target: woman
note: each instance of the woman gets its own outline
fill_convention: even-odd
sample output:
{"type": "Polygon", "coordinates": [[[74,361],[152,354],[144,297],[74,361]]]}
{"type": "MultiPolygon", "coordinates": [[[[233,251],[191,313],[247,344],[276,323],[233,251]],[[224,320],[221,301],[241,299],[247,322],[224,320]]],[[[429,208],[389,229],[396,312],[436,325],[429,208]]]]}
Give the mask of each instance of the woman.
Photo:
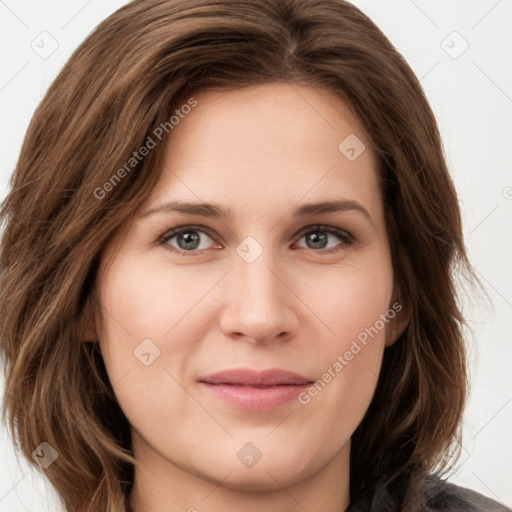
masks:
{"type": "Polygon", "coordinates": [[[472,274],[464,248],[457,197],[444,160],[436,121],[413,72],[378,28],[353,5],[339,0],[278,1],[138,0],[120,9],[101,24],[74,53],[39,105],[29,128],[0,218],[6,224],[1,247],[0,339],[6,374],[5,411],[25,457],[42,467],[68,511],[269,510],[367,511],[509,510],[497,502],[441,479],[449,465],[444,456],[457,443],[467,390],[465,354],[452,270],[472,274]]]}

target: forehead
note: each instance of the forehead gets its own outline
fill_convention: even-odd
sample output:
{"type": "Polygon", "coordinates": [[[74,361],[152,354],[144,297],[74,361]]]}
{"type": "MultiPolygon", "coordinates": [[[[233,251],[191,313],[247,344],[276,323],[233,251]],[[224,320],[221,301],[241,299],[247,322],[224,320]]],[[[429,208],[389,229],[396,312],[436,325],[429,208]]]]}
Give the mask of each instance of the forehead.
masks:
{"type": "Polygon", "coordinates": [[[146,204],[175,199],[218,202],[224,197],[226,203],[277,206],[286,198],[292,203],[303,197],[309,201],[341,196],[374,204],[379,191],[375,157],[369,139],[351,111],[341,100],[326,90],[287,84],[271,84],[231,90],[222,89],[201,91],[193,95],[198,104],[172,129],[165,151],[165,162],[161,180],[146,204]]]}

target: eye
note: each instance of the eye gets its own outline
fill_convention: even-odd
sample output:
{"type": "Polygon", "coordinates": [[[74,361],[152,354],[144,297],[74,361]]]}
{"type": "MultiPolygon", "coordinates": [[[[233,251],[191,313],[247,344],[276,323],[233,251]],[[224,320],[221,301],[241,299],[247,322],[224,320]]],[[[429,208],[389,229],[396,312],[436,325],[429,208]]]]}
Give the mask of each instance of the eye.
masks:
{"type": "MultiPolygon", "coordinates": [[[[212,237],[208,234],[210,230],[203,226],[181,226],[173,229],[160,237],[159,243],[184,256],[192,256],[210,248],[213,241],[212,237]]],[[[305,238],[307,246],[304,248],[309,249],[322,253],[330,253],[345,249],[355,243],[353,238],[347,231],[331,226],[321,225],[305,227],[299,234],[300,238],[305,238]],[[329,235],[332,238],[337,238],[341,243],[328,246],[329,235]]],[[[217,244],[213,247],[218,249],[223,247],[217,244]]]]}
{"type": "Polygon", "coordinates": [[[192,253],[195,251],[201,251],[209,248],[208,241],[200,240],[205,237],[211,241],[213,241],[211,237],[207,234],[207,228],[198,226],[183,226],[172,230],[161,237],[160,242],[163,245],[167,245],[182,255],[190,255],[187,253],[192,253]],[[174,239],[175,245],[169,243],[174,239]]]}
{"type": "Polygon", "coordinates": [[[300,235],[301,239],[305,237],[306,243],[306,248],[316,250],[316,252],[329,253],[335,252],[346,248],[354,243],[353,237],[346,231],[332,226],[319,225],[308,227],[301,231],[300,235]],[[329,236],[338,238],[341,242],[341,248],[339,243],[329,246],[328,245],[329,236]],[[318,251],[318,249],[327,249],[327,250],[318,251]]]}

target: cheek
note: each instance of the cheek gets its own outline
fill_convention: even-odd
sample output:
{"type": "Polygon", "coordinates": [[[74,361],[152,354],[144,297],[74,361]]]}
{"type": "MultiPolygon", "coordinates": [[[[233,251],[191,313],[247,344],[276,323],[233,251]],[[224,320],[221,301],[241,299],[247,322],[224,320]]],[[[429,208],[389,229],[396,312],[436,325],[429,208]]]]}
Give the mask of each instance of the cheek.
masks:
{"type": "Polygon", "coordinates": [[[312,311],[317,312],[324,325],[326,334],[323,338],[329,347],[335,345],[340,349],[350,347],[350,341],[359,337],[364,338],[366,330],[371,328],[378,322],[378,331],[384,331],[388,323],[380,321],[381,315],[385,315],[391,305],[393,285],[393,277],[390,263],[384,257],[373,265],[356,266],[335,268],[331,269],[328,274],[318,275],[317,279],[305,278],[301,286],[303,290],[302,295],[310,306],[312,311]],[[312,282],[318,283],[312,287],[312,282]]]}
{"type": "Polygon", "coordinates": [[[313,311],[321,312],[319,316],[329,331],[323,330],[328,334],[317,338],[315,358],[317,362],[316,367],[319,373],[317,382],[302,396],[301,403],[306,404],[315,402],[317,407],[321,407],[331,411],[334,417],[343,422],[354,421],[350,428],[356,428],[372,398],[376,386],[385,345],[386,332],[395,313],[391,306],[393,283],[391,265],[383,257],[378,264],[361,268],[339,269],[327,279],[318,280],[321,286],[316,287],[314,292],[309,291],[313,311]]]}
{"type": "MultiPolygon", "coordinates": [[[[306,390],[299,395],[298,400],[311,423],[310,430],[317,432],[324,432],[327,437],[319,449],[326,458],[338,450],[351,436],[361,422],[372,400],[377,384],[384,351],[385,328],[375,328],[376,318],[385,311],[375,305],[372,316],[366,308],[365,315],[347,319],[341,317],[335,325],[338,334],[335,341],[323,344],[316,352],[317,380],[306,390]]],[[[351,311],[350,302],[344,313],[351,311]]]]}
{"type": "Polygon", "coordinates": [[[204,279],[200,276],[185,272],[178,267],[170,270],[168,265],[140,259],[135,255],[117,261],[102,278],[100,300],[103,307],[103,322],[106,329],[104,338],[110,341],[120,337],[136,344],[147,338],[162,340],[208,291],[217,277],[213,276],[204,279]]]}
{"type": "Polygon", "coordinates": [[[170,376],[169,371],[181,381],[181,369],[197,347],[198,340],[203,338],[203,330],[207,324],[199,315],[200,308],[194,307],[219,277],[210,275],[204,278],[175,269],[171,271],[157,263],[137,260],[135,251],[132,257],[120,258],[101,275],[100,297],[103,331],[100,340],[100,346],[110,382],[128,417],[132,408],[134,415],[141,406],[147,413],[160,410],[155,405],[159,395],[175,398],[180,391],[179,385],[170,376]],[[160,391],[155,393],[150,390],[160,391]]]}

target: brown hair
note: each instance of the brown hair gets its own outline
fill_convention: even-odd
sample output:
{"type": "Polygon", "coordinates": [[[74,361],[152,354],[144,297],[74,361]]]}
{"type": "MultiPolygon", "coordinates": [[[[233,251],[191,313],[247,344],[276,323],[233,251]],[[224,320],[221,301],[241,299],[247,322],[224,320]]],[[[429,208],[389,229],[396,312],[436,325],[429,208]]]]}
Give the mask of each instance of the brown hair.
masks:
{"type": "Polygon", "coordinates": [[[97,192],[169,116],[197,91],[212,87],[233,88],[280,82],[328,89],[353,110],[369,136],[378,161],[398,299],[411,314],[409,325],[398,341],[386,350],[375,396],[360,426],[352,436],[350,485],[353,498],[367,485],[376,484],[402,505],[419,503],[418,486],[427,473],[445,468],[443,454],[458,434],[467,391],[466,358],[462,334],[463,320],[456,301],[454,271],[471,270],[465,253],[457,196],[446,166],[436,121],[418,81],[407,63],[373,22],[350,3],[339,0],[135,0],[121,8],[100,24],[71,56],[37,108],[26,135],[0,218],[5,227],[0,252],[0,348],[4,359],[6,380],[3,416],[26,459],[45,440],[59,452],[59,460],[44,471],[69,511],[125,511],[135,465],[128,422],[120,409],[96,344],[81,341],[90,315],[100,324],[100,310],[95,298],[95,279],[102,251],[156,186],[160,171],[166,137],[100,198],[97,192]]]}

